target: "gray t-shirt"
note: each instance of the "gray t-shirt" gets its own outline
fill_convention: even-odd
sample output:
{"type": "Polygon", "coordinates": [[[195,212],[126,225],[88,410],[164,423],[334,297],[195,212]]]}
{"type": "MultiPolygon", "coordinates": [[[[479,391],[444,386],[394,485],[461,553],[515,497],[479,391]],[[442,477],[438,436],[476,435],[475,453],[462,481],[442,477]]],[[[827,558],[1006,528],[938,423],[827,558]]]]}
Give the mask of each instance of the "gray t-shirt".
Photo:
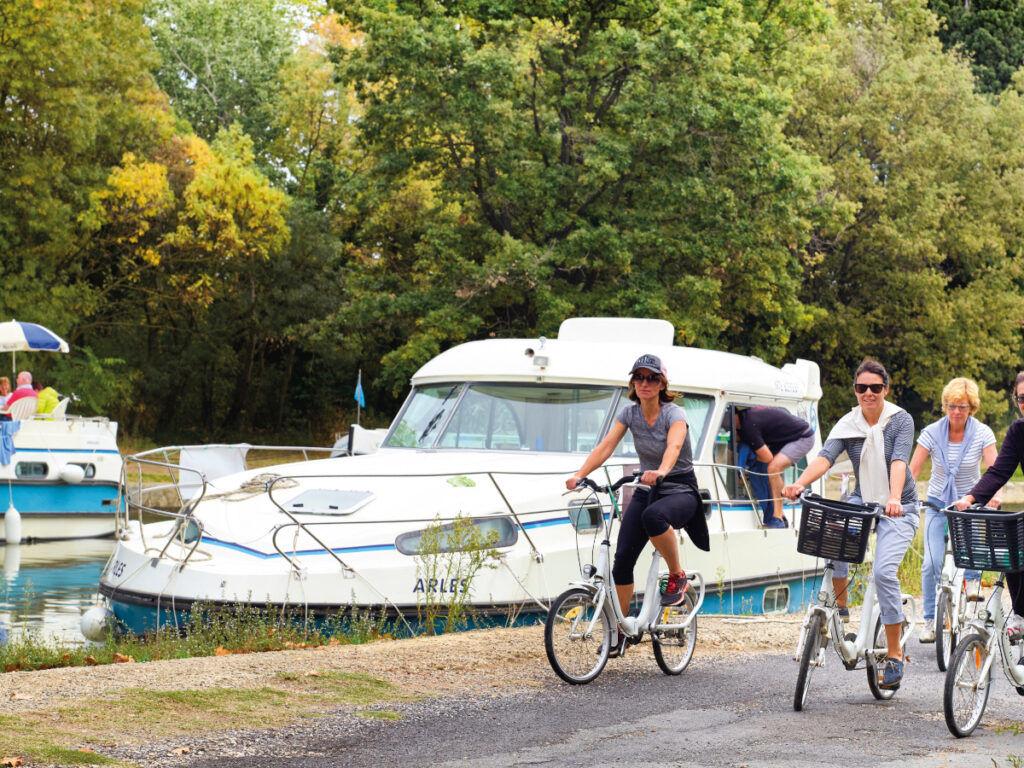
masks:
{"type": "MultiPolygon", "coordinates": [[[[653,426],[648,425],[644,417],[639,403],[630,403],[622,408],[616,419],[631,431],[642,470],[656,470],[660,468],[667,445],[667,436],[670,426],[678,421],[687,422],[685,409],[673,403],[662,403],[657,420],[653,426]]],[[[693,467],[692,451],[689,430],[688,429],[678,457],[671,473],[692,471],[693,467]]]]}

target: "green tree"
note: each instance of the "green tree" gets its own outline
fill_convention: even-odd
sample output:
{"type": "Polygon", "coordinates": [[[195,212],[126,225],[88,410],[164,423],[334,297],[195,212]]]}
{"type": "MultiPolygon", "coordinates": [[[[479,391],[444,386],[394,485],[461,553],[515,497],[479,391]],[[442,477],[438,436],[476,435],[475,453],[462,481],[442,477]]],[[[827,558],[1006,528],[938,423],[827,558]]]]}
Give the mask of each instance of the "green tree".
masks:
{"type": "Polygon", "coordinates": [[[937,34],[947,48],[961,48],[969,54],[972,60],[972,68],[980,90],[996,94],[1010,84],[1013,75],[1024,63],[1024,3],[1019,0],[929,0],[928,5],[943,22],[937,34]]]}
{"type": "Polygon", "coordinates": [[[147,7],[150,25],[160,61],[154,71],[161,88],[167,93],[177,114],[188,121],[200,137],[212,141],[219,131],[237,122],[254,141],[259,152],[274,138],[275,115],[273,102],[281,87],[280,72],[293,47],[298,25],[293,13],[297,4],[281,0],[153,0],[147,7]]]}
{"type": "Polygon", "coordinates": [[[1021,104],[1015,93],[996,108],[976,93],[968,65],[952,53],[944,53],[934,35],[937,22],[921,0],[843,0],[834,4],[837,21],[831,30],[820,76],[808,79],[797,100],[790,127],[792,141],[830,166],[832,183],[819,192],[836,214],[832,222],[818,225],[806,251],[802,298],[826,311],[822,319],[795,339],[794,351],[822,363],[826,386],[825,408],[835,417],[852,403],[849,387],[852,371],[865,354],[881,360],[893,375],[895,400],[918,412],[934,407],[942,387],[952,376],[965,375],[999,384],[1020,354],[1018,330],[1024,318],[1019,261],[1021,187],[1021,104]]]}
{"type": "MultiPolygon", "coordinates": [[[[90,225],[82,219],[90,207],[92,193],[103,186],[110,172],[128,148],[143,153],[157,144],[172,130],[164,101],[147,70],[157,60],[137,1],[98,0],[87,4],[65,0],[11,0],[0,7],[0,274],[4,283],[0,315],[43,323],[68,338],[76,358],[90,342],[90,323],[103,301],[101,285],[105,269],[101,255],[90,251],[90,225]]],[[[59,388],[71,388],[62,381],[64,361],[32,358],[35,365],[59,388]]],[[[94,359],[113,377],[117,365],[105,355],[94,359]]]]}
{"type": "Polygon", "coordinates": [[[358,141],[365,154],[346,182],[342,215],[348,243],[344,273],[349,301],[323,328],[323,337],[364,352],[363,363],[384,359],[380,380],[396,393],[422,361],[455,341],[488,334],[553,333],[563,317],[574,314],[655,315],[674,321],[681,341],[781,358],[792,330],[806,327],[815,314],[797,299],[800,280],[799,246],[807,237],[821,165],[790,146],[782,133],[793,89],[824,18],[817,6],[803,2],[590,1],[581,3],[353,2],[338,10],[363,38],[362,45],[338,54],[338,79],[359,96],[358,141]]]}

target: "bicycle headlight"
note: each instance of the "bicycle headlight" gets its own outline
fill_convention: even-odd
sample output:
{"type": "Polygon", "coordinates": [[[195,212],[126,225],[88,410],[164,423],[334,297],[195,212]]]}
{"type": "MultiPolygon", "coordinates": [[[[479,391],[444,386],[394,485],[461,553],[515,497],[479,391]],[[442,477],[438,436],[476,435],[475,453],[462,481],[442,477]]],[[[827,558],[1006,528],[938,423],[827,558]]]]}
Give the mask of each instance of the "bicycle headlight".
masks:
{"type": "Polygon", "coordinates": [[[595,575],[596,571],[596,567],[591,564],[587,564],[583,566],[582,572],[584,577],[588,579],[595,575]]]}

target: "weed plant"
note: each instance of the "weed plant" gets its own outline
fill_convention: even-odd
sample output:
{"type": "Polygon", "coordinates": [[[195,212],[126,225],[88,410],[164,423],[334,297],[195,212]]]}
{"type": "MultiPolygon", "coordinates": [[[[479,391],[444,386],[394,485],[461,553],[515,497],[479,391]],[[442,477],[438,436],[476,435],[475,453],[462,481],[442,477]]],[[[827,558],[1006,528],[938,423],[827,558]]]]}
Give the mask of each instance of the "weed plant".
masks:
{"type": "Polygon", "coordinates": [[[133,660],[139,662],[166,659],[311,648],[325,645],[358,644],[396,635],[396,625],[382,614],[343,612],[313,621],[297,611],[283,613],[275,609],[246,606],[223,607],[198,604],[179,628],[169,627],[148,635],[123,634],[111,630],[102,644],[79,646],[58,638],[44,638],[39,632],[26,632],[12,637],[0,647],[0,671],[36,670],[56,667],[95,665],[133,660]]]}
{"type": "Polygon", "coordinates": [[[469,602],[475,578],[483,568],[495,568],[498,554],[495,548],[499,535],[497,530],[478,525],[469,518],[461,516],[444,525],[439,518],[423,531],[416,547],[417,595],[417,618],[421,627],[431,634],[455,631],[465,628],[471,619],[469,602]]]}

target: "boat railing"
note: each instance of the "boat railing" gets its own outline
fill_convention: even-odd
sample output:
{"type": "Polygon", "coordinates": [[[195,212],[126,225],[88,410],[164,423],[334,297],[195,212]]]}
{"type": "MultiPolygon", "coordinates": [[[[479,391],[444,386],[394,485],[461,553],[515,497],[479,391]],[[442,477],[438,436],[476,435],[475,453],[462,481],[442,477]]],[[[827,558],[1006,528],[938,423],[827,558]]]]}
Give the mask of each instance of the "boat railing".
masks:
{"type": "MultiPolygon", "coordinates": [[[[127,529],[129,520],[133,513],[137,515],[141,530],[144,517],[173,519],[179,522],[159,551],[158,557],[165,557],[172,541],[179,539],[185,544],[191,544],[181,564],[189,560],[202,538],[203,526],[201,521],[192,514],[200,502],[207,497],[211,480],[203,469],[183,463],[183,455],[198,454],[211,449],[224,449],[232,452],[237,462],[229,471],[245,471],[256,468],[252,455],[264,454],[302,456],[304,460],[337,454],[337,448],[317,446],[269,446],[242,444],[166,446],[127,456],[122,463],[116,527],[119,534],[127,529]],[[189,530],[189,524],[196,526],[194,530],[189,530]]],[[[261,493],[267,490],[265,482],[254,484],[253,491],[261,493]]]]}
{"type": "MultiPolygon", "coordinates": [[[[168,460],[179,447],[156,449],[126,457],[122,471],[125,504],[118,504],[118,515],[124,515],[117,528],[123,531],[132,512],[137,513],[141,524],[144,515],[179,520],[178,524],[159,551],[159,557],[166,557],[171,540],[179,539],[186,548],[182,564],[190,558],[201,541],[204,531],[202,522],[192,514],[203,499],[212,498],[208,493],[210,482],[201,471],[168,460]],[[147,494],[165,493],[164,503],[146,503],[147,494]],[[152,483],[152,474],[167,473],[170,483],[152,483]],[[166,505],[166,492],[173,489],[175,505],[166,505]],[[189,482],[182,483],[182,473],[189,477],[189,482]]],[[[377,525],[385,521],[361,517],[308,521],[301,520],[274,496],[276,491],[302,480],[352,478],[365,479],[453,477],[485,476],[498,494],[509,518],[530,546],[531,556],[536,562],[543,562],[544,556],[533,540],[523,519],[566,512],[568,507],[516,511],[497,477],[526,476],[566,476],[566,471],[480,471],[419,473],[395,472],[371,474],[351,473],[268,475],[259,479],[250,490],[255,493],[266,492],[271,502],[289,521],[274,527],[272,542],[276,551],[287,560],[295,573],[301,576],[303,570],[294,547],[282,546],[279,540],[282,532],[289,530],[304,534],[319,547],[334,558],[345,574],[354,570],[313,530],[324,526],[377,525]]],[[[705,502],[712,515],[716,513],[721,530],[726,531],[725,508],[735,501],[729,494],[721,470],[736,471],[749,500],[758,503],[745,476],[746,468],[719,462],[694,463],[694,468],[709,468],[714,493],[705,502]]],[[[449,517],[387,519],[389,525],[410,524],[442,524],[459,520],[461,515],[449,517]]],[[[246,449],[300,452],[307,458],[310,452],[325,453],[337,452],[332,448],[253,446],[242,444],[246,449]]],[[[626,470],[637,467],[635,461],[603,465],[608,469],[626,470]]],[[[609,502],[597,500],[597,505],[606,510],[609,502]]]]}

